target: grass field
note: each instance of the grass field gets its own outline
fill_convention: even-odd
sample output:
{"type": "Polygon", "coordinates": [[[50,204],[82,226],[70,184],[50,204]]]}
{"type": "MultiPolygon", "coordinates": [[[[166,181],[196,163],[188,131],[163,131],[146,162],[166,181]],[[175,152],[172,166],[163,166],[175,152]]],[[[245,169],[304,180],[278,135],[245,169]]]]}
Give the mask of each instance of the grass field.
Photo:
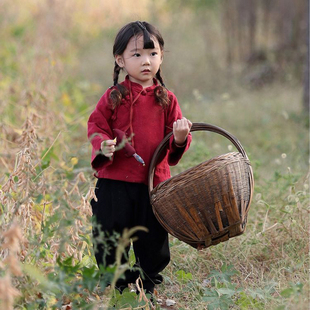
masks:
{"type": "MultiPolygon", "coordinates": [[[[93,0],[87,6],[83,1],[69,2],[61,10],[58,2],[39,2],[32,0],[27,5],[18,0],[18,10],[13,9],[7,0],[1,4],[6,14],[0,13],[0,36],[2,42],[0,52],[0,267],[0,309],[108,309],[109,302],[114,302],[118,309],[140,309],[149,307],[133,293],[119,295],[112,291],[101,292],[98,286],[99,276],[92,251],[90,199],[94,196],[94,179],[89,163],[91,147],[86,137],[87,118],[101,95],[110,84],[113,62],[111,57],[112,41],[118,26],[106,15],[103,23],[93,0]]],[[[162,7],[158,4],[156,8],[167,38],[173,41],[165,58],[166,82],[178,96],[184,115],[192,121],[210,123],[225,129],[237,137],[247,152],[254,171],[255,188],[246,231],[243,235],[199,252],[174,238],[170,237],[171,263],[163,272],[164,284],[158,286],[156,296],[164,302],[157,309],[281,309],[309,310],[309,129],[308,117],[302,110],[302,86],[300,80],[289,74],[279,77],[263,87],[254,89],[245,84],[239,74],[229,75],[224,69],[219,59],[215,65],[216,51],[210,52],[211,61],[203,60],[209,75],[203,80],[204,69],[198,67],[194,75],[192,69],[198,62],[199,49],[195,50],[192,64],[185,49],[186,45],[170,26],[162,7]],[[179,46],[178,59],[186,58],[186,66],[173,58],[179,46]],[[177,303],[170,307],[164,306],[167,299],[172,299],[177,303]]],[[[233,150],[229,140],[212,133],[193,133],[193,145],[171,173],[176,174],[205,160],[233,150]]],[[[106,4],[105,9],[125,21],[143,16],[150,17],[152,11],[142,4],[137,11],[126,11],[123,15],[112,5],[106,4]]],[[[184,24],[175,13],[172,18],[181,31],[197,27],[187,11],[187,18],[184,24]]],[[[116,277],[121,268],[105,270],[106,276],[116,277]]],[[[218,26],[215,22],[209,33],[210,41],[218,26]]],[[[199,47],[203,46],[199,38],[194,37],[199,47]]],[[[125,1],[119,1],[119,5],[126,6],[125,1]]]]}

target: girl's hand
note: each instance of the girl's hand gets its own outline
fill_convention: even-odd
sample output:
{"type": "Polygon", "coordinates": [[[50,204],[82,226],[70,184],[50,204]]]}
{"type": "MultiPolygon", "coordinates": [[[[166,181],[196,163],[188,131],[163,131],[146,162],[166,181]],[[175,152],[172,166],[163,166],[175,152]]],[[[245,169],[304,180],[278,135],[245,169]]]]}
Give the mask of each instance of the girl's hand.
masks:
{"type": "Polygon", "coordinates": [[[177,146],[183,146],[186,140],[192,126],[192,123],[184,117],[183,118],[178,120],[173,123],[173,129],[174,141],[177,146]]]}
{"type": "Polygon", "coordinates": [[[103,155],[107,157],[112,157],[114,152],[115,152],[115,148],[116,142],[115,140],[106,140],[101,143],[101,150],[103,155]]]}

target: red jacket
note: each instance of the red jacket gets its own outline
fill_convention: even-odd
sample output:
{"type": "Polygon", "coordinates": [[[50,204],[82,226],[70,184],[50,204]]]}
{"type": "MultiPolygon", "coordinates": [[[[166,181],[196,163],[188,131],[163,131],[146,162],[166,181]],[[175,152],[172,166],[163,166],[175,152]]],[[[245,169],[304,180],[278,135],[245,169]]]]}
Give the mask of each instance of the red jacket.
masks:
{"type": "MultiPolygon", "coordinates": [[[[88,121],[88,137],[92,145],[92,155],[91,162],[92,166],[96,171],[95,176],[99,178],[104,178],[137,183],[148,183],[148,171],[151,160],[155,150],[167,133],[171,132],[174,121],[183,117],[177,99],[173,93],[168,90],[168,96],[170,100],[169,106],[165,109],[160,106],[155,100],[154,89],[157,85],[157,80],[154,79],[154,85],[145,89],[139,84],[132,82],[126,77],[125,81],[121,83],[132,93],[132,98],[129,94],[122,101],[121,105],[113,110],[109,102],[109,96],[112,89],[108,89],[99,101],[95,109],[91,114],[88,121]],[[111,160],[100,153],[101,141],[109,139],[114,139],[115,135],[112,129],[118,129],[126,133],[127,138],[134,134],[131,143],[135,149],[137,154],[141,156],[145,163],[145,167],[133,157],[127,157],[124,149],[115,152],[111,160]],[[131,97],[134,105],[131,103],[131,97]]],[[[182,148],[177,148],[173,142],[173,134],[170,140],[165,156],[161,162],[156,165],[154,179],[154,186],[163,181],[171,177],[170,170],[168,165],[176,165],[184,153],[188,148],[192,139],[189,133],[186,146],[182,148]]]]}

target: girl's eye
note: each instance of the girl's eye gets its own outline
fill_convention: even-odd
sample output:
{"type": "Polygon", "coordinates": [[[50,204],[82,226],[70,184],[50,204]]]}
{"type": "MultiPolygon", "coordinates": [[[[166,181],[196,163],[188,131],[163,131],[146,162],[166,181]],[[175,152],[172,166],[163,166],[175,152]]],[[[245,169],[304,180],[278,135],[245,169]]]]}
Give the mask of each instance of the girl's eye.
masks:
{"type": "Polygon", "coordinates": [[[153,52],[152,51],[151,56],[156,56],[157,54],[157,52],[153,52]]]}
{"type": "Polygon", "coordinates": [[[139,57],[141,55],[138,53],[136,53],[132,56],[139,57]]]}

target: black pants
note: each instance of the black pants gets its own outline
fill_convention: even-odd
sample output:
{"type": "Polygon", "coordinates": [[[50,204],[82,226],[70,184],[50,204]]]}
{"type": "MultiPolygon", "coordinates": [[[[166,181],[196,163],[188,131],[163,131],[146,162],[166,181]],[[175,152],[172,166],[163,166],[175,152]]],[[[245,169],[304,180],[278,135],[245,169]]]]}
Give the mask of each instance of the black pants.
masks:
{"type": "MultiPolygon", "coordinates": [[[[149,200],[148,189],[146,184],[134,183],[105,179],[98,179],[95,192],[98,200],[97,202],[93,199],[91,202],[95,224],[93,230],[93,234],[95,239],[104,233],[104,236],[111,235],[115,232],[122,234],[125,228],[131,228],[137,226],[143,226],[147,228],[148,232],[139,231],[134,235],[139,239],[132,243],[136,259],[136,265],[141,268],[143,284],[144,288],[151,292],[154,288],[155,283],[160,283],[160,278],[159,274],[168,264],[170,260],[170,254],[168,240],[168,234],[162,227],[154,216],[149,200]]],[[[107,266],[115,262],[115,245],[112,241],[106,242],[101,242],[95,242],[95,255],[98,266],[101,265],[107,266]]],[[[139,275],[139,271],[132,271],[128,270],[125,274],[125,279],[118,280],[116,286],[120,287],[135,282],[139,275]]],[[[122,259],[122,262],[126,262],[129,249],[128,247],[125,254],[122,259]]]]}

